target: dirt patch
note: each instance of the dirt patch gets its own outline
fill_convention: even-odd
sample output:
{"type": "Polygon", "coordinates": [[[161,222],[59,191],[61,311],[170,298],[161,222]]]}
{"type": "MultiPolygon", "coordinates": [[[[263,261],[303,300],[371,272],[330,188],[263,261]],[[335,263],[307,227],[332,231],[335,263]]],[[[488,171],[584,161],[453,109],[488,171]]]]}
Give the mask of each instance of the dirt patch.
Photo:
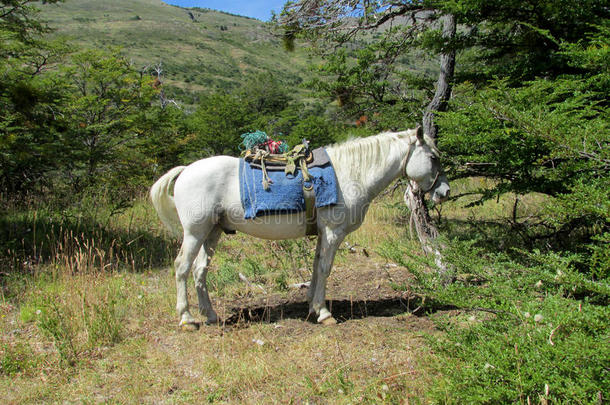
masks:
{"type": "MultiPolygon", "coordinates": [[[[377,403],[399,403],[407,397],[416,401],[425,397],[425,385],[435,377],[426,369],[424,360],[428,350],[423,335],[438,332],[426,314],[437,309],[422,301],[409,290],[410,274],[405,268],[385,263],[378,257],[351,255],[342,257],[330,277],[327,291],[328,305],[339,324],[332,326],[319,325],[308,315],[307,288],[277,291],[272,278],[253,279],[252,283],[262,283],[267,293],[244,282],[232,286],[228,295],[212,299],[224,322],[220,325],[204,326],[190,333],[177,327],[178,320],[174,311],[175,291],[171,272],[152,272],[147,275],[127,275],[119,280],[131,298],[126,308],[130,315],[120,342],[80,353],[78,362],[72,367],[58,367],[54,343],[39,333],[34,323],[12,327],[20,331],[8,338],[25,342],[45,362],[18,376],[0,379],[0,395],[10,403],[31,402],[133,402],[134,397],[144,403],[377,403]],[[44,344],[48,351],[38,350],[39,344],[44,344]],[[49,391],[48,386],[59,387],[49,391]]],[[[192,314],[197,312],[194,290],[191,284],[189,290],[192,314]]],[[[0,309],[15,318],[18,310],[12,306],[0,309]]]]}
{"type": "MultiPolygon", "coordinates": [[[[339,323],[358,319],[394,317],[403,314],[412,314],[420,316],[443,309],[430,302],[426,302],[408,289],[412,277],[406,269],[392,264],[379,264],[367,258],[354,257],[351,266],[336,266],[327,283],[327,306],[339,323]]],[[[243,297],[218,299],[216,304],[224,325],[242,325],[252,322],[274,323],[288,319],[307,320],[315,323],[315,317],[308,315],[307,288],[301,288],[282,293],[274,293],[264,294],[260,291],[250,290],[243,297]]]]}

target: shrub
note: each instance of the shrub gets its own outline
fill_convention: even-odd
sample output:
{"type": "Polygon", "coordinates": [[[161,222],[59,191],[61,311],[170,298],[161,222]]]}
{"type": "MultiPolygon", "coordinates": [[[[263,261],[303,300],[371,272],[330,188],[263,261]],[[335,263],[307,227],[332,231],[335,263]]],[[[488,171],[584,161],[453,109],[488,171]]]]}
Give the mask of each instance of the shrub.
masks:
{"type": "Polygon", "coordinates": [[[588,279],[574,267],[574,256],[549,253],[517,251],[515,257],[495,251],[493,247],[476,247],[476,240],[446,242],[445,260],[457,276],[456,282],[443,288],[435,273],[419,270],[405,255],[422,264],[429,260],[415,257],[399,242],[386,243],[380,251],[383,255],[409,267],[418,282],[410,288],[428,299],[428,307],[458,308],[460,314],[450,313],[434,317],[437,327],[445,333],[427,337],[432,351],[431,363],[440,376],[428,394],[434,402],[457,403],[498,403],[525,402],[592,403],[608,396],[610,374],[606,365],[610,350],[606,343],[610,312],[607,306],[610,288],[607,284],[588,279]]]}

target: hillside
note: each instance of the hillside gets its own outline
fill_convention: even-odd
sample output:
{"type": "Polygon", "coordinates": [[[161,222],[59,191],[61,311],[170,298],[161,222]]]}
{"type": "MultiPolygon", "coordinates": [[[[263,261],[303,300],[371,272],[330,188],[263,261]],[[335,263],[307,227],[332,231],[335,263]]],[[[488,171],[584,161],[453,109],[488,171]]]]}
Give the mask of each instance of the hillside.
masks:
{"type": "Polygon", "coordinates": [[[299,84],[306,69],[307,57],[303,50],[291,54],[285,51],[280,40],[271,34],[268,25],[258,20],[200,8],[187,9],[169,5],[157,0],[103,0],[69,0],[59,5],[43,5],[41,14],[56,31],[54,35],[62,36],[79,45],[96,48],[114,46],[122,47],[135,63],[143,66],[162,62],[167,83],[188,93],[218,88],[228,89],[239,84],[250,74],[260,72],[269,72],[287,85],[299,84]]]}

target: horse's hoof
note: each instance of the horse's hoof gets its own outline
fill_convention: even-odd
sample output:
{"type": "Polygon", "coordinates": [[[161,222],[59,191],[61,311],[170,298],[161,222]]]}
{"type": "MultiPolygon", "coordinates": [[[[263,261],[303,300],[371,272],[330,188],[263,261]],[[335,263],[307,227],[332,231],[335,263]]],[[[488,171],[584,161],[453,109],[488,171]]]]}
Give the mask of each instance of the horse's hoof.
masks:
{"type": "Polygon", "coordinates": [[[180,323],[179,328],[183,331],[191,332],[196,331],[200,329],[200,323],[198,322],[186,322],[184,323],[180,323]]]}
{"type": "Polygon", "coordinates": [[[210,326],[214,325],[218,325],[222,323],[221,322],[220,319],[216,318],[217,319],[207,319],[205,322],[206,325],[210,326]]]}
{"type": "Polygon", "coordinates": [[[322,324],[325,325],[333,325],[337,324],[337,322],[335,318],[331,316],[321,321],[322,324]]]}
{"type": "Polygon", "coordinates": [[[332,317],[332,315],[329,310],[325,308],[321,308],[319,312],[319,315],[316,322],[321,323],[327,325],[336,324],[336,320],[332,317]]]}

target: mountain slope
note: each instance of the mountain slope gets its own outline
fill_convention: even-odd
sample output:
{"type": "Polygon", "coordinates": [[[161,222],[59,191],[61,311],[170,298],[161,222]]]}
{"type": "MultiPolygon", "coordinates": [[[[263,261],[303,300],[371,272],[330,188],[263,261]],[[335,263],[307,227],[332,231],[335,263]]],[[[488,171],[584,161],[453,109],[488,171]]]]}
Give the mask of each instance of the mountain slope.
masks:
{"type": "Polygon", "coordinates": [[[290,85],[296,85],[302,80],[308,60],[304,52],[289,53],[284,50],[280,39],[273,36],[265,23],[257,20],[199,8],[189,9],[168,5],[158,0],[69,0],[58,5],[43,5],[41,15],[56,31],[54,35],[66,36],[71,41],[87,47],[97,47],[119,46],[139,65],[143,66],[162,62],[167,83],[188,93],[216,88],[226,89],[237,86],[251,73],[268,72],[278,79],[290,85]]]}

